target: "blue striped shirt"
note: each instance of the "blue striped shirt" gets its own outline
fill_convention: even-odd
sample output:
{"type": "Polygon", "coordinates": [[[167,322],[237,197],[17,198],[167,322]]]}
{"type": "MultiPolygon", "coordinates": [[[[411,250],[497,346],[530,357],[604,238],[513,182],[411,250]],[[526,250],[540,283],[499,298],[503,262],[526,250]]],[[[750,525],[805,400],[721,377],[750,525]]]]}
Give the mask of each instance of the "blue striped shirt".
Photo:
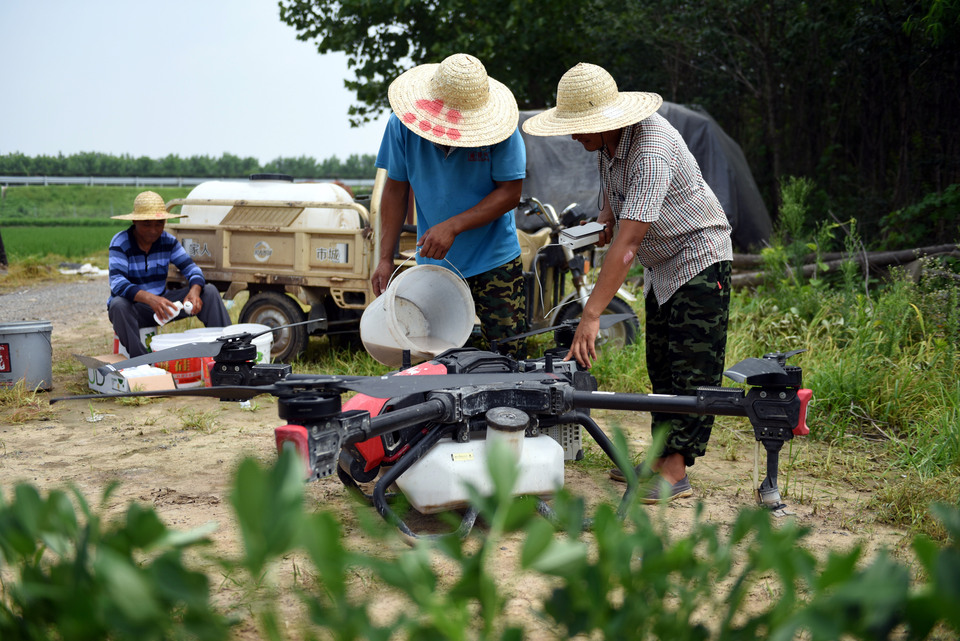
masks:
{"type": "Polygon", "coordinates": [[[732,260],[731,227],[717,198],[703,178],[700,168],[680,134],[666,119],[656,113],[636,124],[624,128],[615,155],[611,158],[605,149],[598,154],[600,173],[610,206],[618,221],[622,218],[651,224],[637,251],[637,259],[644,267],[644,297],[652,289],[659,304],[663,304],[683,285],[707,267],[717,262],[732,260]]]}
{"type": "Polygon", "coordinates": [[[116,296],[121,296],[133,302],[138,291],[143,290],[159,295],[165,291],[169,265],[175,265],[189,285],[197,284],[203,287],[205,282],[201,269],[197,266],[174,236],[165,231],[146,253],[141,250],[133,235],[134,227],[132,224],[129,228],[116,234],[111,241],[109,248],[109,281],[111,292],[110,300],[116,296]]]}

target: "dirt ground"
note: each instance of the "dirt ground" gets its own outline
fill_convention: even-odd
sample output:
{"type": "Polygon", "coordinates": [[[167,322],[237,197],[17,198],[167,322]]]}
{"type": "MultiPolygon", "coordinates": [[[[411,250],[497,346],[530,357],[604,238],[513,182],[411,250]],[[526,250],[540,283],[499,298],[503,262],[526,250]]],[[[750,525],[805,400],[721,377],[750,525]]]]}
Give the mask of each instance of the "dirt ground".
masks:
{"type": "MultiPolygon", "coordinates": [[[[120,514],[130,500],[152,504],[169,526],[183,531],[215,521],[219,525],[212,537],[217,555],[232,556],[239,550],[238,533],[233,522],[229,494],[233,470],[243,457],[252,456],[267,465],[276,458],[273,430],[279,423],[274,399],[263,396],[256,399],[251,412],[236,404],[201,398],[162,398],[138,406],[111,401],[73,401],[54,404],[52,418],[11,423],[9,410],[0,410],[0,486],[6,494],[17,480],[30,482],[44,490],[74,485],[95,505],[108,483],[121,482],[106,507],[110,514],[120,514]]],[[[825,447],[800,438],[782,453],[780,486],[793,517],[813,528],[808,543],[815,550],[840,549],[860,542],[869,550],[903,547],[905,533],[876,524],[866,507],[871,493],[856,489],[836,474],[821,476],[827,455],[825,447]]],[[[697,500],[705,501],[705,518],[720,524],[731,524],[740,508],[753,503],[753,440],[750,432],[715,429],[709,453],[690,472],[696,498],[676,501],[659,514],[671,521],[671,530],[680,533],[692,522],[697,500]]],[[[49,397],[86,393],[86,372],[73,363],[72,353],[99,354],[111,351],[111,331],[104,311],[53,324],[54,387],[49,397]]],[[[337,478],[329,478],[307,485],[308,508],[342,511],[351,543],[359,548],[381,544],[366,540],[349,516],[353,502],[337,478]]],[[[611,493],[624,489],[608,479],[602,468],[569,461],[565,469],[566,487],[594,504],[617,497],[611,493]]],[[[509,614],[531,625],[531,638],[554,638],[531,613],[543,586],[525,585],[507,573],[500,578],[511,596],[509,614]]],[[[633,451],[641,451],[648,439],[649,415],[598,411],[593,415],[606,430],[616,422],[626,431],[633,451]]],[[[227,608],[242,607],[247,596],[233,582],[213,577],[217,600],[227,608]]],[[[505,567],[513,567],[519,541],[508,541],[500,548],[505,567]]],[[[296,570],[292,561],[277,569],[277,585],[288,585],[296,570]]],[[[249,621],[237,630],[237,639],[259,639],[256,627],[249,621]]],[[[285,601],[291,633],[296,627],[292,606],[285,601]]],[[[842,461],[842,453],[833,449],[830,461],[842,461]]],[[[811,411],[810,428],[816,429],[815,411],[811,411]]],[[[398,536],[396,550],[405,548],[398,536]]]]}

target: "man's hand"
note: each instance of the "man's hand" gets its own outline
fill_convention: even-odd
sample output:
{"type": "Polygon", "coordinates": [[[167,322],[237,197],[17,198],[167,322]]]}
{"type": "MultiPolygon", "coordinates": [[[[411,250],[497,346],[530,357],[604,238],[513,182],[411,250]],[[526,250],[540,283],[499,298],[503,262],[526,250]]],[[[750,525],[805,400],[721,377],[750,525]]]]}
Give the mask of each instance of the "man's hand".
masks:
{"type": "Polygon", "coordinates": [[[148,294],[149,298],[143,301],[151,308],[157,317],[165,322],[173,319],[179,312],[174,302],[160,296],[141,291],[142,294],[148,294]]]}
{"type": "Polygon", "coordinates": [[[381,259],[378,263],[376,268],[371,278],[371,282],[375,296],[380,296],[386,289],[393,271],[393,260],[381,259]]]}
{"type": "Polygon", "coordinates": [[[439,260],[444,258],[452,245],[456,237],[456,232],[450,220],[439,223],[427,229],[418,242],[419,252],[421,256],[428,258],[439,260]]]}
{"type": "Polygon", "coordinates": [[[183,303],[190,302],[192,305],[192,309],[191,314],[195,315],[201,312],[202,306],[202,301],[200,297],[201,289],[199,285],[192,285],[185,298],[183,303]]]}
{"type": "Polygon", "coordinates": [[[597,242],[595,243],[597,247],[603,247],[612,240],[615,228],[615,216],[609,208],[606,208],[598,214],[597,222],[604,225],[604,230],[600,232],[597,242]]]}
{"type": "Polygon", "coordinates": [[[579,323],[569,351],[564,360],[567,361],[574,358],[581,367],[589,368],[597,358],[595,343],[596,338],[599,333],[599,316],[589,316],[584,313],[579,323]]]}

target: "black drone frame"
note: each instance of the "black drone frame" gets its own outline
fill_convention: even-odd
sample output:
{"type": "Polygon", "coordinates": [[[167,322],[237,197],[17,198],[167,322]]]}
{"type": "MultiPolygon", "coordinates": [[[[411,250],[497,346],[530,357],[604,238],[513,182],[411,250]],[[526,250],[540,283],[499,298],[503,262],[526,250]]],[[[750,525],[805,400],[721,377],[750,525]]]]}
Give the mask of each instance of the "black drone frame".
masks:
{"type": "MultiPolygon", "coordinates": [[[[788,358],[805,350],[765,354],[762,358],[747,358],[724,372],[725,376],[749,388],[701,387],[693,395],[671,395],[598,392],[595,377],[549,352],[543,359],[515,362],[518,371],[435,375],[365,377],[292,374],[288,364],[255,364],[256,350],[249,332],[221,338],[221,344],[204,348],[214,357],[210,387],[105,395],[97,394],[54,399],[50,401],[132,396],[210,396],[225,401],[243,401],[267,392],[278,398],[278,416],[287,422],[286,440],[293,442],[313,480],[341,472],[338,463],[341,450],[353,453],[362,441],[414,426],[426,427],[402,457],[382,474],[370,499],[379,513],[408,537],[419,538],[390,508],[385,489],[445,436],[467,441],[471,430],[485,428],[487,412],[501,406],[524,412],[529,419],[527,434],[555,425],[577,424],[583,427],[610,459],[623,471],[631,468],[588,412],[599,409],[748,417],[756,439],[767,450],[766,477],[755,489],[758,503],[780,514],[785,510],[777,483],[780,449],[796,435],[806,434],[806,409],[813,392],[802,388],[802,368],[785,364],[788,358]],[[415,398],[420,400],[376,416],[362,410],[342,411],[341,394],[351,390],[382,399],[415,398]]],[[[618,511],[622,518],[638,486],[636,475],[627,473],[628,485],[618,511]]],[[[150,355],[148,362],[184,357],[181,346],[150,355]]],[[[456,533],[463,538],[469,532],[478,513],[470,508],[456,533]]],[[[541,512],[550,517],[550,509],[541,501],[541,512]]],[[[116,369],[119,363],[103,369],[116,369]]]]}

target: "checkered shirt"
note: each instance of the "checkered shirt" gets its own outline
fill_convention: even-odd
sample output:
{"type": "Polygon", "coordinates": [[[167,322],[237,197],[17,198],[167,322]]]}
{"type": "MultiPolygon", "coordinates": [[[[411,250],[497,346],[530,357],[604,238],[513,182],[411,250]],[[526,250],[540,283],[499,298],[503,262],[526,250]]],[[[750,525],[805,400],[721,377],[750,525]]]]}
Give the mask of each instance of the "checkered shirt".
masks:
{"type": "Polygon", "coordinates": [[[615,155],[611,158],[606,149],[598,154],[599,170],[615,218],[652,223],[637,250],[636,259],[645,267],[644,296],[652,289],[658,303],[662,305],[683,285],[705,268],[719,261],[732,260],[731,227],[717,198],[702,176],[699,166],[679,133],[666,119],[656,113],[637,124],[624,128],[615,155]]]}

